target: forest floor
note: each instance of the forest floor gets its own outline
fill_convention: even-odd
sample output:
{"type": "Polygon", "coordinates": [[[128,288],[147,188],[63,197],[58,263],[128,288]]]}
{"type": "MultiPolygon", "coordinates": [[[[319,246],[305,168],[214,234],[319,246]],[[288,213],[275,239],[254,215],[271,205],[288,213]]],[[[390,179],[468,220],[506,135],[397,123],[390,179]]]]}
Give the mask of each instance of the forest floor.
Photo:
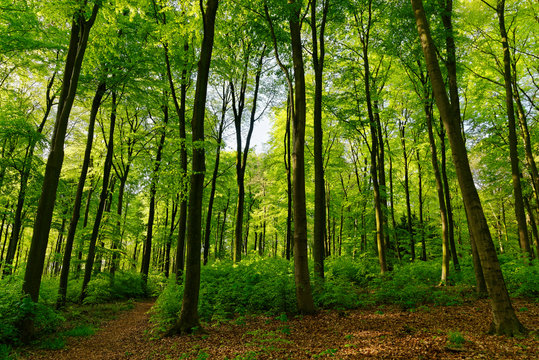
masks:
{"type": "Polygon", "coordinates": [[[324,358],[349,359],[539,359],[539,303],[515,298],[513,304],[521,321],[527,328],[536,331],[526,337],[511,338],[486,334],[491,316],[488,300],[471,301],[459,306],[422,306],[412,311],[389,306],[345,311],[320,311],[317,315],[289,317],[247,316],[228,321],[203,324],[206,334],[152,339],[148,332],[150,328],[148,312],[153,304],[150,300],[135,303],[135,308],[120,313],[115,319],[105,322],[95,334],[87,337],[68,337],[64,349],[50,350],[30,348],[24,349],[18,358],[25,359],[138,359],[309,359],[324,358]]]}

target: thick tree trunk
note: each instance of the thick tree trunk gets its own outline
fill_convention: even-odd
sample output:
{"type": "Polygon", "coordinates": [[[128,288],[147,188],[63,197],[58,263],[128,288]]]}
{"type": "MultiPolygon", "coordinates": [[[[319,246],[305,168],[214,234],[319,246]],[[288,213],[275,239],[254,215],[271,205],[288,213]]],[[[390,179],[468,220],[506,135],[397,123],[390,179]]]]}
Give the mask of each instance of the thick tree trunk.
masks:
{"type": "Polygon", "coordinates": [[[305,191],[305,170],[304,159],[306,108],[305,81],[301,38],[300,7],[295,1],[291,0],[289,3],[291,7],[289,22],[291,38],[292,56],[294,67],[295,110],[292,118],[293,128],[293,161],[292,165],[293,181],[294,227],[294,269],[296,289],[296,298],[299,312],[305,314],[315,313],[314,304],[312,296],[308,263],[307,238],[307,225],[305,191]]]}
{"type": "Polygon", "coordinates": [[[68,281],[71,257],[76,230],[80,217],[80,212],[84,188],[87,174],[90,162],[90,158],[93,142],[95,122],[98,110],[101,104],[101,101],[106,90],[106,84],[103,82],[98,85],[92,104],[89,121],[87,138],[85,151],[75,198],[66,243],[64,254],[56,307],[59,308],[65,306],[68,281]]]}
{"type": "Polygon", "coordinates": [[[459,122],[455,116],[448,98],[425,14],[421,0],[411,0],[418,31],[434,93],[437,106],[449,138],[454,162],[465,206],[468,212],[468,216],[480,259],[487,288],[491,301],[493,316],[493,321],[491,330],[498,334],[515,335],[526,331],[516,316],[508,294],[487,223],[474,182],[467,155],[467,151],[462,136],[459,122]]]}
{"type": "MultiPolygon", "coordinates": [[[[75,96],[83,59],[88,41],[89,33],[97,15],[99,7],[99,2],[94,5],[89,20],[83,18],[84,11],[77,11],[72,23],[70,43],[65,66],[62,88],[59,101],[50,152],[47,161],[40,200],[39,200],[32,239],[28,256],[28,260],[22,289],[24,294],[28,294],[33,302],[38,302],[39,292],[47,246],[59,179],[64,157],[64,145],[69,117],[75,96]]],[[[31,340],[35,333],[33,318],[31,314],[27,314],[20,325],[21,334],[23,339],[31,340]]]]}
{"type": "Polygon", "coordinates": [[[208,80],[213,46],[215,19],[219,0],[208,0],[203,18],[204,26],[204,35],[201,48],[197,77],[192,124],[193,153],[191,183],[189,199],[189,210],[187,222],[187,237],[186,268],[182,307],[180,316],[172,331],[176,333],[189,333],[199,328],[198,305],[200,282],[201,219],[202,215],[202,201],[204,184],[205,164],[205,151],[201,145],[204,140],[204,120],[208,80]]]}
{"type": "Polygon", "coordinates": [[[498,0],[497,7],[497,13],[499,21],[499,27],[503,52],[504,74],[506,109],[507,112],[509,133],[508,136],[512,178],[513,192],[515,204],[515,214],[518,226],[519,242],[521,249],[526,252],[530,259],[534,258],[531,248],[527,228],[521,182],[520,178],[521,176],[519,165],[518,148],[518,142],[516,132],[516,124],[512,85],[511,66],[511,61],[504,16],[505,4],[505,0],[498,0]]]}
{"type": "Polygon", "coordinates": [[[100,226],[107,199],[109,188],[109,183],[111,175],[113,151],[114,149],[114,134],[117,108],[116,97],[116,92],[112,91],[112,106],[110,120],[109,138],[107,145],[107,151],[104,165],[102,190],[101,190],[99,203],[92,231],[85,267],[84,277],[79,301],[82,303],[87,295],[87,287],[92,275],[92,271],[94,264],[96,249],[96,243],[98,238],[100,226]]]}

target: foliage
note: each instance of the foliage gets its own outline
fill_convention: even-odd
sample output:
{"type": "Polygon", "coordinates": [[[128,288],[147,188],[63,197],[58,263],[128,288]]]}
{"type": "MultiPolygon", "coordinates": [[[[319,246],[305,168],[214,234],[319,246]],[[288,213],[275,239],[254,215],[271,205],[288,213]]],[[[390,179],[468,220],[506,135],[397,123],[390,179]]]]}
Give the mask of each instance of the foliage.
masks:
{"type": "Polygon", "coordinates": [[[512,296],[519,297],[526,297],[532,299],[539,299],[539,260],[535,259],[529,264],[527,260],[521,259],[509,258],[501,258],[502,265],[502,269],[508,290],[512,296]]]}
{"type": "MultiPolygon", "coordinates": [[[[131,272],[117,272],[112,280],[109,274],[102,273],[92,279],[88,285],[88,294],[84,301],[85,304],[93,304],[106,302],[116,300],[122,300],[132,298],[139,298],[144,296],[144,283],[139,273],[131,272]]],[[[151,289],[156,289],[155,282],[150,280],[149,282],[151,289]]],[[[152,290],[152,294],[156,291],[152,290]]]]}

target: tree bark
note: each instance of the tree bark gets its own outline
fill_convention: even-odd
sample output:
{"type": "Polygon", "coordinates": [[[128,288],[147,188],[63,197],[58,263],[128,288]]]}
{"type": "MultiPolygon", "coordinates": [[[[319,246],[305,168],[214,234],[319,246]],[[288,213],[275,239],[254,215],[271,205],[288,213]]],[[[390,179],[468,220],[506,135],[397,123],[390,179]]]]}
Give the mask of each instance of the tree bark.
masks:
{"type": "Polygon", "coordinates": [[[112,105],[110,121],[109,137],[107,147],[107,151],[104,165],[102,190],[101,190],[99,203],[95,218],[89,245],[88,253],[85,265],[85,269],[81,293],[79,301],[82,303],[87,295],[87,287],[92,275],[92,271],[94,264],[96,249],[96,244],[99,233],[100,226],[109,190],[109,183],[111,175],[113,151],[114,149],[114,134],[117,108],[116,97],[116,91],[112,91],[112,105]]]}
{"type": "Polygon", "coordinates": [[[409,236],[410,253],[412,262],[415,261],[415,242],[413,230],[411,210],[410,196],[409,185],[409,171],[408,154],[406,148],[405,132],[406,128],[406,122],[400,124],[400,130],[401,142],[403,150],[403,154],[405,177],[405,181],[404,183],[406,199],[407,219],[407,229],[409,236]]]}
{"type": "Polygon", "coordinates": [[[302,52],[300,15],[301,7],[293,0],[289,0],[291,10],[289,22],[294,70],[295,110],[292,118],[293,128],[293,161],[292,165],[293,181],[294,225],[294,269],[296,289],[296,297],[299,313],[310,314],[315,312],[310,283],[310,278],[308,266],[307,235],[307,225],[305,191],[305,170],[304,159],[306,107],[305,82],[303,56],[302,52]]]}
{"type": "Polygon", "coordinates": [[[207,214],[205,227],[204,238],[203,265],[207,264],[209,257],[210,240],[214,198],[215,198],[216,186],[219,168],[222,137],[224,130],[226,116],[227,106],[229,99],[229,94],[227,90],[227,87],[223,86],[223,100],[221,110],[221,117],[219,125],[217,140],[217,145],[215,159],[215,164],[212,175],[210,195],[209,197],[207,214]]]}
{"type": "Polygon", "coordinates": [[[314,206],[313,254],[315,278],[324,279],[324,249],[325,213],[325,201],[323,152],[322,148],[323,140],[322,115],[323,83],[323,75],[325,52],[325,29],[330,0],[323,1],[322,8],[322,18],[320,24],[320,33],[318,37],[317,28],[317,5],[316,0],[312,0],[311,5],[311,30],[313,51],[312,52],[312,57],[315,79],[314,105],[313,114],[314,148],[314,181],[315,185],[314,206]]]}
{"type": "Polygon", "coordinates": [[[186,268],[183,297],[182,307],[179,319],[172,330],[172,332],[185,334],[190,333],[197,329],[200,325],[198,314],[198,304],[200,284],[200,266],[201,232],[202,202],[204,184],[205,164],[205,152],[202,144],[204,140],[204,119],[206,103],[207,89],[215,29],[215,19],[219,0],[207,0],[206,9],[203,15],[204,33],[198,65],[198,69],[192,123],[193,153],[191,183],[189,198],[189,210],[187,222],[187,237],[186,268]]]}
{"type": "Polygon", "coordinates": [[[76,230],[80,217],[80,212],[82,201],[83,193],[90,161],[90,157],[93,143],[95,120],[104,94],[106,90],[106,84],[102,81],[98,86],[93,100],[90,114],[86,146],[78,184],[73,207],[65,248],[59,286],[56,307],[61,308],[65,306],[68,281],[71,257],[76,230]]]}
{"type": "Polygon", "coordinates": [[[492,331],[498,334],[503,334],[511,336],[522,333],[526,331],[516,316],[509,297],[484,213],[474,182],[467,155],[467,151],[462,136],[459,122],[454,113],[448,98],[427,21],[422,0],[411,0],[418,32],[423,50],[428,71],[431,81],[437,106],[449,138],[454,162],[465,206],[468,212],[468,216],[480,259],[487,288],[491,301],[493,316],[492,331]]]}
{"type": "Polygon", "coordinates": [[[165,102],[163,106],[163,113],[164,117],[163,122],[163,127],[157,150],[150,188],[150,199],[148,219],[146,239],[143,246],[143,254],[141,266],[141,273],[144,284],[147,284],[147,280],[149,273],[151,254],[152,250],[153,230],[155,211],[155,202],[156,190],[159,179],[159,171],[161,163],[162,153],[165,142],[168,122],[169,118],[168,111],[168,107],[165,102]]]}
{"type": "Polygon", "coordinates": [[[355,19],[358,27],[360,27],[360,39],[362,47],[362,53],[364,70],[365,88],[365,95],[370,126],[371,142],[370,153],[371,151],[371,174],[373,190],[375,210],[376,234],[376,241],[381,274],[387,273],[387,265],[385,253],[384,218],[382,203],[382,198],[379,181],[377,164],[379,140],[378,135],[377,123],[375,118],[371,96],[371,74],[369,64],[368,50],[370,37],[370,32],[372,24],[372,0],[368,0],[368,5],[367,24],[363,24],[358,18],[357,14],[355,14],[355,19]]]}
{"type": "Polygon", "coordinates": [[[526,252],[530,259],[533,259],[533,253],[530,244],[526,222],[526,218],[522,193],[521,176],[519,165],[518,150],[518,142],[516,132],[516,124],[512,85],[511,66],[511,60],[505,24],[505,18],[504,14],[505,6],[505,0],[498,0],[496,10],[499,21],[499,27],[503,52],[503,61],[504,67],[503,72],[504,76],[506,108],[508,120],[508,127],[509,132],[508,136],[512,178],[513,191],[515,206],[515,214],[518,226],[519,242],[521,249],[526,252]]]}
{"type": "MultiPolygon", "coordinates": [[[[90,18],[86,21],[83,9],[78,9],[73,18],[70,41],[63,78],[63,83],[58,106],[51,147],[47,161],[41,195],[38,205],[34,228],[22,290],[25,295],[29,295],[33,302],[38,302],[39,292],[47,246],[59,179],[64,157],[64,145],[69,117],[75,96],[83,59],[88,41],[89,33],[97,15],[100,2],[96,2],[93,7],[90,18]]],[[[23,339],[31,340],[35,335],[34,322],[31,314],[27,314],[19,327],[23,339]]]]}

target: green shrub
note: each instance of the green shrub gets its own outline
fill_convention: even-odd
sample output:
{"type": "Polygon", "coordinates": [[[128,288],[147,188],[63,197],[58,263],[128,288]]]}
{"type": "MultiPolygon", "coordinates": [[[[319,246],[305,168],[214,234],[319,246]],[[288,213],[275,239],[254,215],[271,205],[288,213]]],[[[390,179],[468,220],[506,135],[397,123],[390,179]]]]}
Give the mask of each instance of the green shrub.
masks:
{"type": "Polygon", "coordinates": [[[321,291],[315,291],[313,292],[315,304],[320,307],[326,308],[347,309],[357,308],[360,304],[360,300],[357,289],[352,283],[342,278],[327,278],[324,283],[321,291]]]}
{"type": "Polygon", "coordinates": [[[102,274],[98,274],[88,283],[87,290],[87,295],[84,300],[84,304],[93,304],[102,303],[107,301],[111,299],[112,292],[110,280],[106,275],[102,274]]]}
{"type": "Polygon", "coordinates": [[[181,309],[183,290],[183,286],[177,284],[171,280],[164,289],[160,296],[159,296],[151,310],[151,315],[150,322],[154,324],[154,330],[158,333],[164,333],[170,328],[178,317],[181,309]]]}
{"type": "Polygon", "coordinates": [[[505,260],[501,265],[507,287],[511,295],[517,297],[527,297],[533,299],[539,298],[539,260],[535,259],[530,265],[527,260],[513,258],[510,260],[505,260]]]}

